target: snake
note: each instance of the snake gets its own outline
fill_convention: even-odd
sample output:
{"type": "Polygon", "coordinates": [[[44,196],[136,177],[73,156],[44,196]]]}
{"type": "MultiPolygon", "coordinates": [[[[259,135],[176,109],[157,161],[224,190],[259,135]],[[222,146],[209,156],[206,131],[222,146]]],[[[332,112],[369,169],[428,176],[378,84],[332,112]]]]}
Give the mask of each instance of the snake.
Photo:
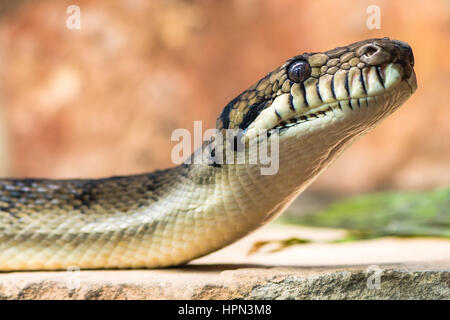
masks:
{"type": "Polygon", "coordinates": [[[183,162],[170,168],[149,173],[94,179],[5,178],[0,180],[0,271],[39,270],[63,270],[75,266],[81,269],[113,269],[158,268],[178,266],[223,248],[278,217],[297,197],[353,143],[372,129],[401,106],[417,89],[413,51],[407,43],[385,37],[364,40],[322,52],[306,52],[289,59],[232,100],[223,109],[216,121],[215,132],[240,132],[224,143],[220,143],[217,134],[205,140],[202,146],[183,162]],[[246,161],[255,156],[255,149],[245,147],[253,142],[257,146],[276,147],[273,160],[278,162],[276,173],[262,175],[262,169],[267,167],[267,163],[246,161]],[[219,148],[226,161],[216,161],[219,148]],[[234,161],[240,152],[245,161],[234,161]],[[245,146],[239,150],[235,146],[239,144],[245,146]]]}

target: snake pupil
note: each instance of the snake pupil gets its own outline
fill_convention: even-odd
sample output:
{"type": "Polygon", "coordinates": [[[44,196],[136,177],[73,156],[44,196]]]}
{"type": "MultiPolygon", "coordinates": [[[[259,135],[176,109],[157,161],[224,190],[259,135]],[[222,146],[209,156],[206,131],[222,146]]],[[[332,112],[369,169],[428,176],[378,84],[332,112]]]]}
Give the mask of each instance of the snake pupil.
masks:
{"type": "Polygon", "coordinates": [[[293,62],[288,68],[288,76],[290,80],[296,83],[297,83],[301,82],[305,80],[310,76],[311,72],[311,68],[309,64],[305,61],[301,60],[300,60],[293,62]]]}

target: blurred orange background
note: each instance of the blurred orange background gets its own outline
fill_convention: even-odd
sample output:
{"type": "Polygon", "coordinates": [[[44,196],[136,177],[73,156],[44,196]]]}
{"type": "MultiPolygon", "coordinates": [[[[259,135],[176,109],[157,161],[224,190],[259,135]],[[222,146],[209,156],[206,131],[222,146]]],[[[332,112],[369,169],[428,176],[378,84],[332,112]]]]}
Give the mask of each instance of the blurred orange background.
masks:
{"type": "Polygon", "coordinates": [[[374,1],[329,0],[309,1],[289,0],[181,1],[110,0],[98,1],[2,1],[0,9],[0,174],[5,177],[96,177],[144,172],[171,166],[170,153],[176,142],[169,141],[172,131],[177,128],[193,129],[193,120],[203,120],[203,129],[214,127],[216,118],[228,101],[290,57],[306,51],[322,51],[367,38],[386,36],[408,42],[414,50],[419,88],[406,104],[372,132],[355,144],[311,186],[313,191],[347,194],[394,188],[421,189],[450,185],[450,2],[446,0],[422,1],[374,1]],[[81,30],[71,30],[66,27],[67,7],[74,4],[81,8],[81,30]],[[381,29],[369,30],[365,24],[370,15],[366,12],[368,5],[378,5],[381,11],[381,29]]]}

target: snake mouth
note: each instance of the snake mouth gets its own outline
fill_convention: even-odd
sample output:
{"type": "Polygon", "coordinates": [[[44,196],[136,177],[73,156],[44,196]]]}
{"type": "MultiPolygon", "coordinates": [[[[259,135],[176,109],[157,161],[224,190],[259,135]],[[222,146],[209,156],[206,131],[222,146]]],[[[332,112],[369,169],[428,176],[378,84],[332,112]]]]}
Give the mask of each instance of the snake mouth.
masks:
{"type": "MultiPolygon", "coordinates": [[[[405,62],[401,63],[388,63],[376,66],[368,66],[362,70],[355,73],[347,70],[344,74],[314,81],[306,82],[300,90],[293,90],[289,93],[277,97],[271,106],[262,111],[250,126],[247,134],[250,138],[256,130],[277,130],[283,132],[301,125],[305,125],[313,121],[332,118],[343,119],[358,111],[365,110],[373,110],[374,116],[376,115],[375,109],[382,111],[386,99],[390,99],[394,96],[409,96],[417,89],[417,84],[414,71],[410,63],[405,62]]],[[[332,121],[324,122],[323,127],[334,122],[332,121]]],[[[391,108],[395,110],[398,104],[394,104],[391,108]]]]}
{"type": "Polygon", "coordinates": [[[370,97],[364,97],[351,99],[341,100],[336,101],[332,103],[322,105],[318,108],[314,109],[307,113],[296,116],[280,122],[272,129],[282,132],[298,125],[317,120],[322,118],[329,117],[336,117],[339,113],[342,114],[345,112],[352,111],[365,107],[369,108],[368,107],[373,104],[376,100],[376,96],[370,97]]]}

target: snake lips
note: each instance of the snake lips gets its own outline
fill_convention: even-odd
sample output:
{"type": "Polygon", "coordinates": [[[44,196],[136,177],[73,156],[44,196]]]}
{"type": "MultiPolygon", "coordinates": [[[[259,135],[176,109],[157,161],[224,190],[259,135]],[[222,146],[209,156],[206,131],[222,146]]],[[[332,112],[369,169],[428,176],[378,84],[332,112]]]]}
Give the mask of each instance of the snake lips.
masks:
{"type": "MultiPolygon", "coordinates": [[[[273,130],[277,132],[279,147],[279,169],[274,175],[261,175],[261,164],[235,163],[214,164],[207,161],[194,161],[161,171],[138,175],[86,180],[10,179],[0,180],[0,270],[65,269],[72,266],[83,268],[149,268],[179,265],[219,249],[235,241],[281,214],[290,203],[354,141],[369,131],[406,101],[417,88],[412,50],[406,43],[384,38],[366,40],[320,53],[304,53],[289,60],[231,101],[223,110],[217,120],[216,130],[240,129],[244,141],[260,143],[259,131],[273,130]]],[[[253,156],[254,151],[247,149],[246,156],[253,156]]]]}

